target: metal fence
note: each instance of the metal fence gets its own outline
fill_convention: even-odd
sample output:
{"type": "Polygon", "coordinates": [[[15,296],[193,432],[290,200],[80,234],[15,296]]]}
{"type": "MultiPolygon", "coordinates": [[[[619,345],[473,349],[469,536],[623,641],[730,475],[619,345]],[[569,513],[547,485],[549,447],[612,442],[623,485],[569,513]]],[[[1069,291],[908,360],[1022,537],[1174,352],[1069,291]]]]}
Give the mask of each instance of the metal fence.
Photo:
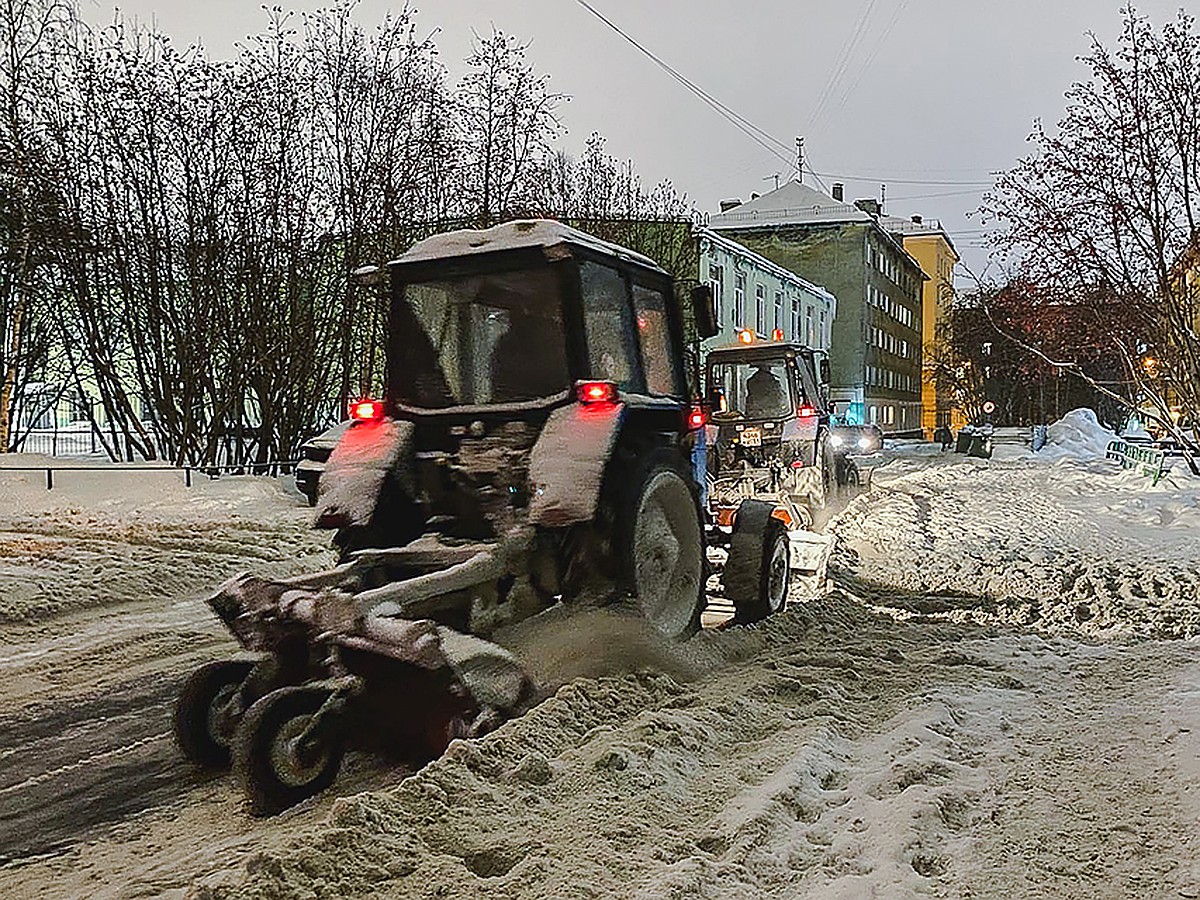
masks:
{"type": "Polygon", "coordinates": [[[85,457],[104,453],[102,444],[93,428],[87,423],[72,423],[71,425],[50,429],[34,429],[16,436],[15,451],[54,457],[85,457]]]}
{"type": "MultiPolygon", "coordinates": [[[[121,434],[81,421],[55,427],[22,430],[14,435],[13,452],[33,454],[55,458],[86,458],[91,457],[108,458],[105,446],[118,448],[118,452],[125,446],[121,434]]],[[[224,435],[216,442],[215,453],[212,463],[223,469],[260,469],[280,464],[274,461],[255,462],[260,447],[254,431],[248,430],[244,433],[224,435]]]]}
{"type": "Polygon", "coordinates": [[[168,464],[125,466],[73,464],[59,464],[35,466],[15,466],[0,464],[0,473],[11,472],[34,472],[43,473],[46,490],[54,490],[56,483],[56,472],[84,472],[103,473],[107,475],[136,474],[154,471],[165,471],[178,472],[182,477],[184,485],[190,488],[194,480],[204,477],[215,479],[225,475],[251,475],[277,477],[293,474],[297,460],[276,460],[264,463],[245,466],[187,466],[179,467],[168,464]]]}

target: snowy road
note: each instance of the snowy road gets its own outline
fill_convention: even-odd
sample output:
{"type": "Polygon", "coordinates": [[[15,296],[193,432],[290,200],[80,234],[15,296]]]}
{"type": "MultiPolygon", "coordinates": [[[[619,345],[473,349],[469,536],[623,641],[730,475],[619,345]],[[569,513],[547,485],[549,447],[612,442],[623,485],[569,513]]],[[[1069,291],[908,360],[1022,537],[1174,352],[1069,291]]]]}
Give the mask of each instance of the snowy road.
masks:
{"type": "MultiPolygon", "coordinates": [[[[196,598],[231,568],[311,566],[321,546],[302,532],[305,513],[277,496],[213,496],[184,508],[175,501],[105,511],[83,504],[72,514],[104,518],[112,535],[152,520],[205,534],[206,570],[156,572],[136,548],[115,552],[109,571],[134,570],[130,584],[164,580],[171,590],[119,607],[90,589],[63,598],[63,614],[4,625],[0,657],[0,855],[46,854],[0,869],[1,895],[259,897],[295,896],[496,897],[1200,897],[1200,481],[1179,475],[1154,488],[1101,462],[966,459],[910,453],[877,470],[872,491],[837,520],[829,593],[757,628],[705,634],[677,651],[651,647],[622,621],[594,617],[574,633],[540,645],[551,670],[590,654],[595,664],[534,711],[482,740],[461,743],[413,778],[356,759],[333,793],[267,824],[249,820],[228,780],[199,781],[162,735],[175,682],[196,662],[228,644],[196,598]],[[644,669],[637,675],[604,674],[632,664],[644,669]],[[218,554],[245,541],[246,552],[218,554]],[[220,530],[232,510],[237,527],[220,530]]],[[[0,541],[44,540],[58,511],[5,517],[0,506],[0,541]]],[[[0,556],[0,588],[17,584],[27,597],[45,569],[10,552],[0,556]]],[[[57,550],[64,571],[81,571],[66,541],[57,550]]]]}

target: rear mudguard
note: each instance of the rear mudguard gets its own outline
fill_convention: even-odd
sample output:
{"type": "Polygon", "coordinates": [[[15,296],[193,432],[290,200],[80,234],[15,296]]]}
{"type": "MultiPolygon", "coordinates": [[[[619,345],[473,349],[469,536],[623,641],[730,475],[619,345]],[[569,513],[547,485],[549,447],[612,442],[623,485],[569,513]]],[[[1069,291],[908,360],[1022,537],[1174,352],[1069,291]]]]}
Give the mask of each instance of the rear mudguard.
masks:
{"type": "Polygon", "coordinates": [[[532,524],[550,527],[559,527],[593,520],[595,514],[604,473],[618,436],[625,410],[624,403],[606,404],[572,404],[557,409],[551,414],[530,454],[530,479],[532,491],[529,507],[529,519],[532,524]]]}
{"type": "Polygon", "coordinates": [[[381,421],[356,423],[347,430],[333,450],[320,479],[315,525],[319,528],[343,528],[351,526],[366,526],[370,521],[386,479],[393,470],[404,486],[411,488],[410,460],[415,426],[410,422],[385,419],[381,421]]]}

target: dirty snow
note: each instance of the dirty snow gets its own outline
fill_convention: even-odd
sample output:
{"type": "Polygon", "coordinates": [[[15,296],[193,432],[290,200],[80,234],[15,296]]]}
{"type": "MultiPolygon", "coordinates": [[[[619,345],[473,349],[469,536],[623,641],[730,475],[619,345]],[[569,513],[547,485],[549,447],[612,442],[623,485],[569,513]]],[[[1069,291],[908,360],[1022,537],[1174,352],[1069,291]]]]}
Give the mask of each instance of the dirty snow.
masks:
{"type": "Polygon", "coordinates": [[[227,477],[215,480],[193,471],[191,488],[185,487],[183,473],[135,465],[100,465],[99,469],[80,470],[69,468],[79,463],[16,453],[0,458],[0,624],[29,621],[80,608],[150,600],[168,602],[195,595],[239,567],[265,567],[281,573],[303,571],[327,557],[328,535],[310,530],[311,516],[288,478],[227,477]],[[45,470],[22,471],[18,468],[54,466],[54,489],[47,490],[45,470]]]}
{"type": "MultiPolygon", "coordinates": [[[[48,858],[0,869],[0,894],[16,896],[336,897],[689,898],[798,897],[1200,897],[1200,657],[1200,481],[1177,469],[1156,486],[1097,457],[1100,428],[1078,415],[1056,431],[1053,451],[984,460],[903,447],[875,470],[870,495],[859,498],[830,526],[835,538],[826,593],[754,628],[707,632],[683,647],[661,648],[629,621],[598,611],[524,648],[538,656],[542,679],[564,685],[535,710],[481,739],[456,742],[446,756],[409,778],[359,794],[356,774],[282,820],[256,824],[244,816],[223,779],[101,833],[90,832],[48,858]]],[[[125,529],[143,513],[138,505],[76,511],[125,529]]],[[[14,518],[0,504],[4,540],[51,520],[29,510],[14,518]]],[[[282,548],[291,540],[291,513],[270,501],[282,548]]],[[[254,507],[256,486],[227,488],[254,507]]],[[[194,515],[176,502],[179,522],[194,515]]]]}

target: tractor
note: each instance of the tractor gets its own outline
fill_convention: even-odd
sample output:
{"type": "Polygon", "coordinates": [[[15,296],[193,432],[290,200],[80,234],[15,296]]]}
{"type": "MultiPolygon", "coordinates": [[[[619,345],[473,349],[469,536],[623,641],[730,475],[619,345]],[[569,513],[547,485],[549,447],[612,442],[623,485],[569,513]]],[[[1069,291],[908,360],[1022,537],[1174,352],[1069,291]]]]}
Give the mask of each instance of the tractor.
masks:
{"type": "MultiPolygon", "coordinates": [[[[788,537],[773,566],[778,569],[786,552],[791,554],[790,568],[814,574],[828,550],[828,539],[812,530],[815,523],[829,515],[832,506],[859,480],[856,464],[833,440],[828,392],[829,364],[826,351],[783,340],[780,331],[767,340],[748,329],[738,330],[735,343],[710,350],[704,366],[708,415],[706,431],[705,503],[711,544],[724,544],[730,551],[765,534],[768,545],[788,537]]],[[[733,604],[740,620],[768,615],[783,608],[787,592],[779,586],[763,591],[761,581],[765,568],[746,570],[747,553],[729,553],[722,579],[724,594],[733,604]]]]}
{"type": "MultiPolygon", "coordinates": [[[[649,258],[557,222],[528,220],[429,237],[389,264],[386,385],[383,397],[351,403],[352,424],[337,442],[320,477],[314,525],[333,531],[339,562],[333,569],[277,581],[243,573],[224,584],[208,602],[248,654],[207,664],[187,679],[177,703],[174,732],[186,756],[207,767],[233,766],[257,815],[271,815],[331,785],[346,747],[363,747],[418,764],[438,756],[453,738],[480,735],[539,701],[540,691],[519,659],[502,644],[506,628],[558,606],[631,602],[666,640],[684,640],[699,629],[709,575],[701,453],[706,412],[700,400],[699,340],[716,333],[710,293],[698,287],[687,304],[677,299],[672,278],[649,258]]],[[[788,582],[768,504],[746,500],[724,570],[737,573],[742,622],[778,607],[788,582]]]]}
{"type": "Polygon", "coordinates": [[[779,339],[761,340],[750,330],[741,330],[735,343],[709,351],[706,363],[708,404],[710,409],[708,464],[709,492],[718,499],[741,492],[771,494],[787,505],[789,519],[798,515],[808,526],[816,514],[832,503],[849,481],[831,437],[828,394],[829,364],[826,352],[779,339]]]}

